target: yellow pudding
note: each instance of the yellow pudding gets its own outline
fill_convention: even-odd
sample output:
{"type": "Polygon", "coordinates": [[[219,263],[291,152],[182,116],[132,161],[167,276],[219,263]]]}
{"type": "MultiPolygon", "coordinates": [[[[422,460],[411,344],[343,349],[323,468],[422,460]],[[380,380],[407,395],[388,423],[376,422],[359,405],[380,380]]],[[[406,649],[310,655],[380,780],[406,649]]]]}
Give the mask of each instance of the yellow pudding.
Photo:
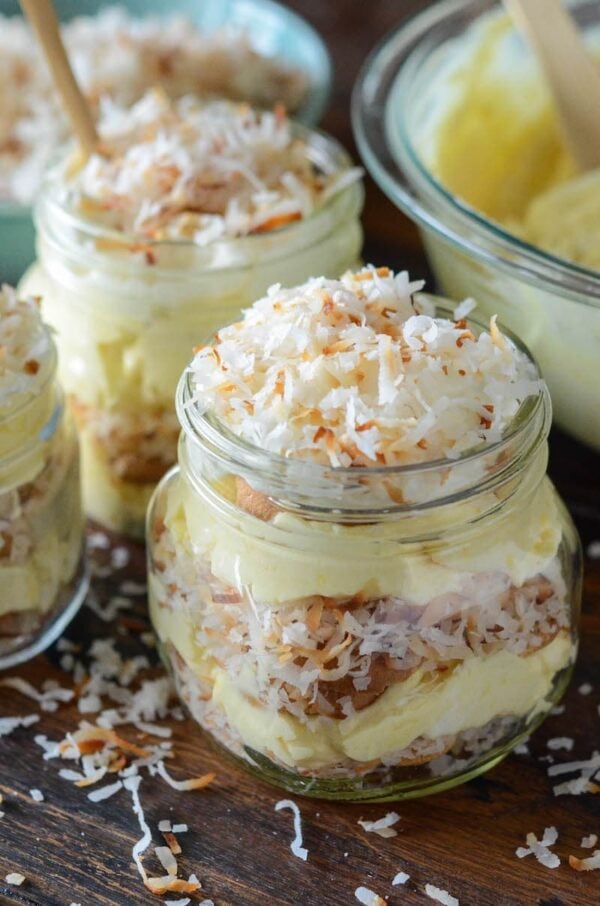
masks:
{"type": "Polygon", "coordinates": [[[178,466],[159,485],[148,514],[150,616],[181,696],[195,719],[216,741],[270,779],[305,794],[367,798],[409,794],[455,783],[490,764],[541,721],[566,683],[576,650],[574,623],[579,591],[577,542],[566,513],[546,475],[547,392],[526,352],[502,334],[493,318],[487,330],[467,317],[474,303],[465,301],[451,313],[432,297],[420,296],[406,274],[370,268],[335,280],[316,278],[291,289],[274,286],[236,321],[199,349],[178,387],[177,410],[182,426],[178,466]]]}
{"type": "Polygon", "coordinates": [[[187,96],[176,104],[153,92],[127,113],[113,110],[101,128],[114,153],[109,159],[94,158],[84,167],[64,161],[38,206],[38,262],[23,279],[22,290],[43,295],[45,316],[56,331],[61,379],[82,439],[82,468],[84,501],[88,514],[111,528],[141,536],[147,502],[157,482],[175,460],[179,427],[172,407],[178,377],[190,356],[194,339],[207,337],[221,322],[232,318],[283,272],[292,280],[303,280],[314,271],[335,274],[354,264],[360,254],[361,232],[358,217],[362,201],[359,173],[339,146],[327,137],[293,127],[281,111],[259,113],[246,106],[223,103],[203,104],[187,96]],[[215,157],[212,144],[220,142],[221,153],[215,157]]]}

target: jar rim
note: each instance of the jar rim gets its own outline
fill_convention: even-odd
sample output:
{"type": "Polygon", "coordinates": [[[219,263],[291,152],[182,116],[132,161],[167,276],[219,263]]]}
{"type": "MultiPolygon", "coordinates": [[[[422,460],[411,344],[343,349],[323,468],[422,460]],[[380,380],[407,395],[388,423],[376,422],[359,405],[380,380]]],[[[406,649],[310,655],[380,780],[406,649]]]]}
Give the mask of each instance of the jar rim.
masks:
{"type": "MultiPolygon", "coordinates": [[[[600,273],[596,270],[571,262],[527,242],[485,216],[444,188],[422,162],[410,138],[406,122],[406,92],[399,90],[409,68],[419,64],[418,56],[425,50],[431,52],[430,36],[433,28],[475,8],[471,26],[492,10],[501,10],[500,4],[492,0],[442,0],[402,20],[374,49],[364,63],[354,87],[352,98],[352,115],[353,129],[359,150],[369,172],[389,198],[420,226],[435,233],[462,252],[535,286],[542,286],[590,307],[600,307],[600,273]],[[396,157],[389,147],[388,120],[392,99],[397,105],[396,133],[399,143],[396,157]]],[[[570,8],[576,14],[578,7],[584,7],[590,0],[577,0],[570,8]]]]}
{"type": "MultiPolygon", "coordinates": [[[[56,170],[64,164],[68,150],[63,147],[52,165],[48,168],[39,199],[35,207],[35,218],[38,225],[43,216],[54,223],[61,223],[65,230],[74,231],[91,240],[104,240],[110,243],[114,251],[132,251],[133,246],[158,253],[162,250],[189,250],[197,254],[217,247],[219,243],[238,248],[246,246],[256,247],[256,251],[274,239],[284,238],[311,231],[319,221],[327,217],[341,197],[351,195],[358,190],[362,195],[362,177],[342,184],[306,216],[265,233],[251,233],[239,236],[222,236],[202,246],[188,238],[151,239],[116,229],[107,227],[69,209],[65,199],[60,197],[61,189],[56,170]]],[[[308,127],[295,121],[291,121],[293,135],[306,140],[312,161],[318,166],[319,160],[334,163],[340,174],[350,171],[355,165],[349,153],[337,139],[322,130],[308,127]]],[[[78,245],[78,257],[86,251],[78,245]]],[[[210,270],[226,269],[216,266],[210,270]]]]}
{"type": "MultiPolygon", "coordinates": [[[[551,404],[548,390],[544,381],[538,394],[525,399],[499,440],[466,450],[453,459],[445,458],[418,463],[353,467],[333,467],[297,457],[288,457],[265,450],[238,436],[211,412],[200,413],[192,403],[194,391],[189,365],[181,375],[176,394],[176,411],[185,436],[198,451],[208,453],[235,474],[254,476],[263,487],[271,486],[288,498],[306,499],[307,494],[297,490],[299,482],[306,482],[321,492],[333,483],[339,486],[356,484],[359,479],[381,481],[396,478],[425,478],[457,471],[490,458],[503,464],[484,479],[469,480],[460,490],[460,498],[492,489],[520,471],[547,439],[551,422],[551,404]]],[[[391,512],[406,512],[452,502],[456,495],[455,487],[448,494],[418,503],[398,503],[385,508],[391,512]]],[[[445,317],[453,314],[447,300],[431,294],[417,293],[416,297],[424,297],[436,303],[436,317],[445,317]]],[[[509,330],[502,327],[503,332],[535,367],[538,378],[542,375],[536,362],[525,344],[509,330]]],[[[468,317],[468,323],[480,330],[486,326],[476,318],[468,317]]]]}

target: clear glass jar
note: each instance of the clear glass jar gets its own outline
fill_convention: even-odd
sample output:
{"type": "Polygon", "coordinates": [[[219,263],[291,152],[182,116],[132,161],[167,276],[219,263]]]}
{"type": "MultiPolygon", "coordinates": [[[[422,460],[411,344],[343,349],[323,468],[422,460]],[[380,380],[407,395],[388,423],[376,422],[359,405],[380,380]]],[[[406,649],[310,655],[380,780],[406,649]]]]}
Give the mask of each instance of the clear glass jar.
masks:
{"type": "MultiPolygon", "coordinates": [[[[146,506],[157,481],[175,461],[179,428],[172,404],[178,378],[191,355],[192,343],[234,317],[279,278],[297,284],[316,272],[336,276],[357,264],[363,237],[359,219],[363,196],[361,183],[349,183],[308,217],[274,232],[222,240],[201,247],[186,241],[166,241],[144,244],[85,221],[62,207],[60,187],[50,179],[37,208],[38,262],[24,278],[22,290],[43,296],[45,319],[54,327],[60,358],[60,376],[81,437],[84,507],[89,515],[111,529],[143,537],[146,506]]],[[[308,140],[312,161],[329,169],[350,167],[351,161],[339,144],[325,135],[295,127],[308,140]]]]}
{"type": "Polygon", "coordinates": [[[546,474],[550,403],[546,391],[525,403],[501,441],[459,458],[414,466],[336,469],[266,453],[238,439],[209,415],[201,416],[190,404],[192,389],[188,374],[180,382],[176,404],[182,427],[178,465],[159,484],[148,513],[149,593],[151,615],[163,655],[191,714],[218,746],[265,779],[300,794],[339,799],[392,799],[422,795],[455,785],[495,765],[542,721],[567,686],[575,656],[581,577],[581,550],[575,528],[546,474]]]}
{"type": "MultiPolygon", "coordinates": [[[[499,0],[438,0],[398,26],[369,58],[357,81],[353,97],[353,123],[358,147],[369,172],[392,201],[419,226],[436,282],[450,298],[477,297],[479,310],[495,315],[531,348],[549,385],[556,424],[581,441],[600,451],[600,383],[598,379],[598,351],[600,347],[600,271],[566,260],[531,244],[507,226],[483,214],[472,201],[464,201],[464,187],[495,189],[498,200],[514,198],[516,181],[521,178],[520,193],[535,192],[550,161],[557,159],[558,132],[549,121],[551,103],[542,85],[537,92],[533,55],[504,18],[506,12],[499,0]],[[481,99],[481,116],[461,117],[465,165],[463,191],[443,185],[431,168],[438,146],[438,130],[466,84],[487,86],[492,74],[504,90],[495,104],[484,94],[481,99]],[[490,114],[500,116],[508,105],[516,111],[512,120],[508,117],[502,140],[495,142],[495,128],[488,127],[490,114]],[[497,20],[502,41],[482,50],[477,39],[482,29],[497,20]],[[497,157],[507,146],[513,154],[520,154],[530,170],[524,176],[507,155],[499,171],[497,157]],[[477,53],[481,70],[473,66],[474,80],[469,83],[458,76],[477,53]],[[485,136],[493,154],[481,148],[485,136]]],[[[600,6],[595,0],[573,0],[568,7],[597,57],[599,48],[600,6]]],[[[452,149],[460,161],[460,147],[452,149]]]]}
{"type": "Polygon", "coordinates": [[[39,372],[33,390],[25,395],[16,395],[10,406],[0,409],[0,669],[15,665],[41,652],[57,638],[81,605],[88,587],[88,577],[85,558],[84,521],[81,504],[78,442],[71,418],[65,411],[62,393],[56,381],[56,356],[55,351],[39,372]]]}

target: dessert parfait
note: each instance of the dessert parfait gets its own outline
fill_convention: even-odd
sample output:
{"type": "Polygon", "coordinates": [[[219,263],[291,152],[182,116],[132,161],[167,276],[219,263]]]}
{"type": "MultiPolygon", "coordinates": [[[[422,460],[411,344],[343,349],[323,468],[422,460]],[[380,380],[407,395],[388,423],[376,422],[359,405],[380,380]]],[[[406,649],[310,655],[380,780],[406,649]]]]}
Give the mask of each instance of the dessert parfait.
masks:
{"type": "Polygon", "coordinates": [[[360,174],[341,147],[330,138],[292,124],[281,107],[267,113],[226,101],[204,103],[188,95],[173,103],[159,90],[151,92],[130,109],[107,105],[100,128],[104,146],[84,164],[71,154],[51,172],[37,210],[39,264],[25,277],[24,288],[44,295],[44,315],[56,331],[62,380],[81,435],[84,501],[88,514],[110,527],[142,536],[146,506],[156,482],[175,461],[179,427],[173,408],[174,391],[195,337],[205,336],[256,298],[282,273],[294,283],[313,273],[337,274],[357,261],[361,244],[359,214],[362,202],[360,174]]]}
{"type": "Polygon", "coordinates": [[[468,300],[452,310],[445,300],[421,294],[422,283],[383,268],[368,268],[335,280],[316,278],[289,290],[278,285],[200,348],[180,381],[177,400],[182,432],[178,467],[162,480],[151,504],[148,521],[150,609],[162,649],[190,713],[220,746],[262,776],[299,793],[336,798],[390,798],[417,795],[450,786],[492,766],[539,723],[564,691],[575,655],[580,586],[580,551],[575,530],[546,474],[550,398],[527,349],[499,329],[493,317],[487,328],[467,318],[475,304],[468,300]]]}
{"type": "Polygon", "coordinates": [[[41,321],[38,302],[32,298],[18,300],[13,290],[5,286],[0,294],[0,668],[17,663],[39,652],[57,637],[82,601],[87,585],[84,563],[83,522],[80,498],[77,442],[68,418],[64,417],[62,396],[55,382],[56,354],[49,332],[41,321]]]}

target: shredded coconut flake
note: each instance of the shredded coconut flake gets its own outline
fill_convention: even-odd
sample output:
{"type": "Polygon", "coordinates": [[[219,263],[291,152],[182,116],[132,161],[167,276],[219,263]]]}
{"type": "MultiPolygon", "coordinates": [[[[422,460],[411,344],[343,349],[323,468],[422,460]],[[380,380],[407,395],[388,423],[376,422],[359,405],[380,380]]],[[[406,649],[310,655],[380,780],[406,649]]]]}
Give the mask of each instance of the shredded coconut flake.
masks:
{"type": "Polygon", "coordinates": [[[400,870],[394,877],[392,881],[392,886],[403,885],[407,883],[410,878],[410,875],[400,870]]]}
{"type": "Polygon", "coordinates": [[[88,797],[91,801],[96,803],[109,798],[118,792],[123,787],[123,783],[119,780],[111,784],[92,791],[93,792],[88,793],[88,797]]]}
{"type": "Polygon", "coordinates": [[[368,888],[360,885],[355,891],[355,898],[364,906],[386,906],[386,900],[368,888]]]}
{"type": "Polygon", "coordinates": [[[25,876],[16,872],[12,872],[6,875],[5,880],[9,885],[14,886],[21,886],[26,880],[25,876]]]}
{"type": "Polygon", "coordinates": [[[447,891],[439,888],[431,884],[425,884],[425,893],[429,898],[437,901],[445,906],[459,906],[459,900],[447,891]]]}
{"type": "Polygon", "coordinates": [[[600,870],[600,850],[596,850],[592,856],[582,859],[572,855],[569,856],[569,865],[577,871],[583,871],[600,870]]]}
{"type": "Polygon", "coordinates": [[[567,751],[571,751],[574,745],[574,741],[572,738],[564,737],[555,737],[547,741],[547,747],[553,751],[563,749],[567,751]]]}
{"type": "Polygon", "coordinates": [[[558,833],[556,828],[551,826],[545,829],[542,839],[539,841],[533,833],[528,833],[526,837],[526,847],[519,847],[516,851],[517,857],[521,859],[533,854],[539,863],[548,868],[553,869],[558,868],[561,863],[560,859],[555,853],[551,852],[550,847],[555,844],[558,838],[558,833]]]}
{"type": "Polygon", "coordinates": [[[382,818],[375,821],[371,821],[359,819],[358,823],[365,831],[375,833],[382,837],[387,838],[396,836],[398,832],[391,827],[400,820],[400,816],[394,812],[390,812],[382,818]]]}
{"type": "Polygon", "coordinates": [[[37,789],[38,788],[29,789],[29,793],[32,799],[36,802],[40,802],[44,801],[45,797],[41,790],[37,789]]]}
{"type": "Polygon", "coordinates": [[[0,738],[11,734],[15,730],[20,727],[28,727],[39,721],[40,717],[38,714],[31,714],[20,717],[4,717],[0,718],[0,738]]]}
{"type": "Polygon", "coordinates": [[[593,848],[597,844],[598,840],[598,835],[594,834],[583,837],[580,844],[582,848],[593,848]]]}
{"type": "Polygon", "coordinates": [[[589,683],[582,683],[578,688],[578,692],[583,696],[587,696],[591,694],[593,690],[593,686],[589,683]]]}
{"type": "Polygon", "coordinates": [[[294,832],[295,836],[290,846],[292,853],[298,858],[307,861],[308,857],[308,850],[302,846],[303,841],[302,834],[301,815],[300,811],[296,803],[291,800],[279,800],[275,806],[275,811],[279,811],[283,809],[289,809],[293,812],[294,832]]]}

